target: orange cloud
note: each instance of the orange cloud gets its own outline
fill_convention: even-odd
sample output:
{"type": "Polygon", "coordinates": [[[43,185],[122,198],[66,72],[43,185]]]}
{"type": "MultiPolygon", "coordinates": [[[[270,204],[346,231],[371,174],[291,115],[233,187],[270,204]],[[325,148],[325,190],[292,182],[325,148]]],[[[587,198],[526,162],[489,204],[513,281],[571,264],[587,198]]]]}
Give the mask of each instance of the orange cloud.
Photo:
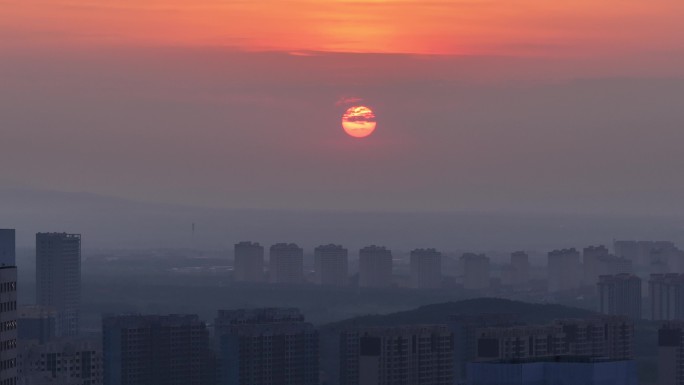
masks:
{"type": "Polygon", "coordinates": [[[0,0],[0,44],[115,44],[138,45],[227,46],[245,50],[275,50],[299,54],[318,51],[435,54],[568,55],[605,53],[615,51],[645,51],[651,49],[680,50],[684,32],[679,16],[684,14],[684,2],[676,0],[627,1],[623,0],[581,0],[565,1],[531,0],[267,0],[256,1],[236,0],[86,0],[0,0]]]}

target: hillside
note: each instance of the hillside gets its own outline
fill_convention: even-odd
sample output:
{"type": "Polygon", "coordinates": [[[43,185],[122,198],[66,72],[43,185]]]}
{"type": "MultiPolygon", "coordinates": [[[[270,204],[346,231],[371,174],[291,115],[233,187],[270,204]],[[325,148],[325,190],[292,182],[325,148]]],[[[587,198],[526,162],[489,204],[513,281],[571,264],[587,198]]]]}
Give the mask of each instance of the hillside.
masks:
{"type": "Polygon", "coordinates": [[[561,318],[577,318],[590,316],[597,313],[586,310],[554,304],[537,304],[494,298],[478,298],[423,306],[416,309],[383,315],[370,315],[358,317],[324,325],[322,329],[334,329],[351,327],[380,326],[414,324],[446,323],[449,317],[453,315],[502,314],[509,314],[516,317],[522,323],[544,323],[561,318]]]}

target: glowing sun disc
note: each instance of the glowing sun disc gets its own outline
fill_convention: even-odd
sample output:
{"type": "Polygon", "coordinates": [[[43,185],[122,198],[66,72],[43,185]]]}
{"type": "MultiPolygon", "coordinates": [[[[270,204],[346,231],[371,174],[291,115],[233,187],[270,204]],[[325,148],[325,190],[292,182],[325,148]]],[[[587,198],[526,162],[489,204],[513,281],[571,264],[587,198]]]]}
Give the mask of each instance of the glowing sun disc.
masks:
{"type": "Polygon", "coordinates": [[[377,124],[375,115],[370,108],[363,106],[356,106],[348,109],[342,116],[342,126],[346,133],[351,136],[357,138],[361,138],[366,137],[373,133],[377,124]]]}

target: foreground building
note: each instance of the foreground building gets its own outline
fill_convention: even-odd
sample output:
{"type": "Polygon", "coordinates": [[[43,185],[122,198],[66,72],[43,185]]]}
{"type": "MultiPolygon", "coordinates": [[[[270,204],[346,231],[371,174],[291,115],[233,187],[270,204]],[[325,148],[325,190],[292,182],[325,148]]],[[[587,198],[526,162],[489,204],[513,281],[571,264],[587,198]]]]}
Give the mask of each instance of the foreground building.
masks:
{"type": "Polygon", "coordinates": [[[37,306],[22,306],[18,312],[18,339],[24,344],[44,344],[56,338],[56,313],[54,309],[37,306]]]}
{"type": "Polygon", "coordinates": [[[220,367],[219,384],[224,385],[319,385],[319,344],[318,333],[312,324],[306,322],[300,312],[295,309],[259,309],[255,310],[219,310],[215,323],[215,334],[219,341],[220,359],[220,367]]]}
{"type": "Polygon", "coordinates": [[[0,385],[13,385],[17,383],[17,373],[16,369],[17,355],[17,269],[15,263],[16,256],[15,247],[15,230],[11,229],[0,229],[0,385]]]}
{"type": "Polygon", "coordinates": [[[320,246],[315,248],[314,256],[315,274],[315,283],[320,285],[333,286],[346,286],[348,282],[348,251],[343,246],[330,244],[331,245],[320,246]]]}
{"type": "Polygon", "coordinates": [[[18,357],[18,365],[19,385],[44,385],[48,384],[81,385],[102,385],[103,381],[102,355],[101,344],[90,341],[66,340],[48,342],[44,344],[27,344],[20,347],[18,357]]]}
{"type": "Polygon", "coordinates": [[[241,242],[234,245],[234,280],[237,282],[262,282],[264,279],[264,248],[259,243],[245,242],[241,242]]]}
{"type": "Polygon", "coordinates": [[[541,384],[596,385],[638,385],[637,374],[635,362],[630,360],[614,360],[603,358],[580,356],[557,356],[557,357],[505,360],[497,360],[486,362],[469,363],[469,372],[468,385],[537,385],[541,384]]]}
{"type": "Polygon", "coordinates": [[[477,329],[477,356],[476,361],[486,361],[498,359],[524,359],[550,357],[562,355],[604,357],[616,360],[631,360],[634,356],[634,324],[625,317],[616,317],[600,317],[584,319],[575,319],[557,320],[547,325],[523,325],[484,327],[477,329]]]}
{"type": "Polygon", "coordinates": [[[57,313],[57,337],[73,337],[78,335],[79,329],[81,285],[81,238],[80,234],[55,233],[37,233],[36,238],[36,278],[37,292],[36,303],[41,306],[54,308],[57,313]]]}
{"type": "Polygon", "coordinates": [[[372,245],[367,247],[362,248],[359,252],[359,287],[386,288],[392,286],[393,272],[393,257],[391,251],[384,247],[372,245]]]}
{"type": "Polygon", "coordinates": [[[658,369],[659,385],[684,385],[684,321],[666,323],[660,328],[658,334],[658,345],[659,349],[658,358],[658,369]]]}
{"type": "Polygon", "coordinates": [[[204,322],[200,321],[197,315],[140,316],[139,315],[106,317],[103,321],[103,369],[105,385],[211,385],[215,383],[215,360],[210,348],[209,333],[204,322]]]}
{"type": "Polygon", "coordinates": [[[452,385],[454,380],[453,361],[454,344],[453,335],[446,325],[417,325],[413,326],[366,328],[346,331],[340,334],[341,347],[340,368],[341,384],[346,385],[452,385]]]}
{"type": "Polygon", "coordinates": [[[630,274],[620,274],[616,275],[600,275],[598,283],[599,301],[599,310],[602,314],[626,316],[636,320],[642,318],[642,281],[638,276],[630,274]]]}

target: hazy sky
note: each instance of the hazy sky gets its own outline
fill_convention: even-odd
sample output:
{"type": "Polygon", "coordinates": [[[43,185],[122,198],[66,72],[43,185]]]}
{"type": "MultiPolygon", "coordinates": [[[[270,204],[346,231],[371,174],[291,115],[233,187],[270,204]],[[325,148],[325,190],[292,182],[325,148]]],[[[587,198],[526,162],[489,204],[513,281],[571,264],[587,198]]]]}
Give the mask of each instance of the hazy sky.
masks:
{"type": "Polygon", "coordinates": [[[91,192],[134,199],[219,207],[313,209],[580,211],[616,213],[683,214],[684,168],[684,3],[680,0],[585,0],[563,1],[535,0],[292,0],[195,0],[0,0],[0,186],[91,192]],[[339,122],[351,99],[375,109],[378,128],[368,139],[347,137],[339,122]]]}

